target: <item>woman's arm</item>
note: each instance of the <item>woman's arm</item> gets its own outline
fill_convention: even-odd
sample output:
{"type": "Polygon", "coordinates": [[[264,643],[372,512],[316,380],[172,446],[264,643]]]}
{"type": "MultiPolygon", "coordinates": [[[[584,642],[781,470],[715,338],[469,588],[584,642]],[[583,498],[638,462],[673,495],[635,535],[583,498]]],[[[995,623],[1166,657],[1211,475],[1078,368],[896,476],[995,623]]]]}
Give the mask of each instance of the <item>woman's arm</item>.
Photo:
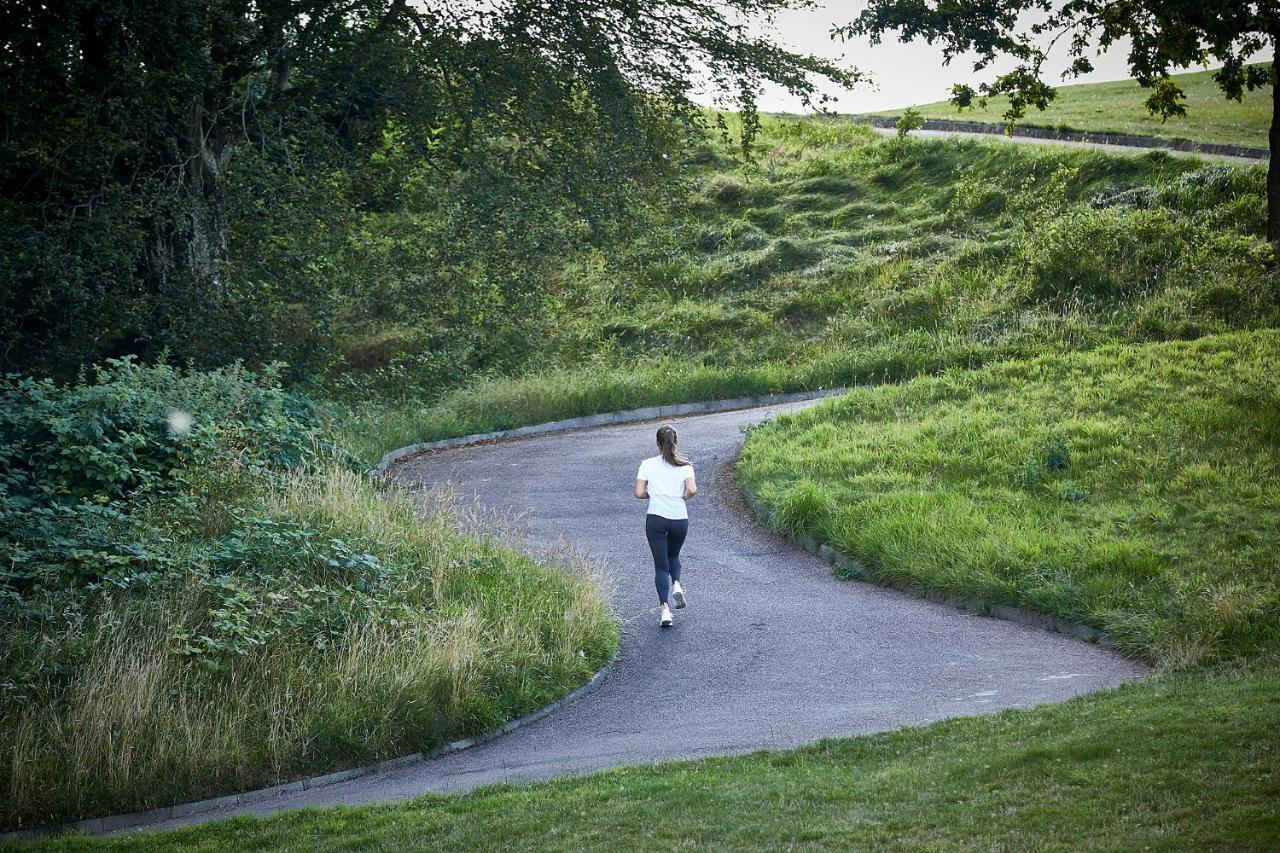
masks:
{"type": "Polygon", "coordinates": [[[643,479],[637,479],[635,483],[634,493],[634,497],[638,499],[648,499],[649,495],[647,489],[647,481],[643,479]]]}
{"type": "Polygon", "coordinates": [[[692,474],[684,480],[684,493],[683,498],[687,501],[692,499],[697,493],[697,488],[694,476],[692,474]]]}

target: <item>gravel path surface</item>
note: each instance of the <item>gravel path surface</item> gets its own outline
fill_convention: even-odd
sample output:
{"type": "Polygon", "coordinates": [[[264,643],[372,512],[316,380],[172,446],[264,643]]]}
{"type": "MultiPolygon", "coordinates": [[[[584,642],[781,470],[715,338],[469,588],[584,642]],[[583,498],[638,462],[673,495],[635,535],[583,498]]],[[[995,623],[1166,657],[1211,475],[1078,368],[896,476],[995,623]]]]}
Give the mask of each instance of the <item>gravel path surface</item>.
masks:
{"type": "Polygon", "coordinates": [[[873,585],[834,579],[828,567],[787,540],[758,529],[742,502],[732,467],[743,440],[739,427],[811,402],[678,419],[681,448],[694,459],[701,492],[691,504],[691,528],[682,556],[689,607],[677,612],[674,629],[658,629],[651,565],[643,534],[644,504],[630,496],[638,460],[653,453],[654,423],[613,426],[437,452],[409,460],[394,470],[397,477],[410,485],[454,481],[463,497],[474,492],[487,508],[524,513],[535,546],[553,546],[562,537],[606,567],[616,587],[615,602],[625,623],[624,643],[613,672],[598,690],[567,708],[488,743],[426,763],[191,818],[197,822],[243,812],[266,813],[294,807],[401,800],[429,791],[458,791],[497,781],[538,779],[622,765],[806,744],[823,737],[868,733],[948,718],[1058,701],[1142,677],[1146,669],[1101,648],[1056,634],[965,613],[873,585]]]}

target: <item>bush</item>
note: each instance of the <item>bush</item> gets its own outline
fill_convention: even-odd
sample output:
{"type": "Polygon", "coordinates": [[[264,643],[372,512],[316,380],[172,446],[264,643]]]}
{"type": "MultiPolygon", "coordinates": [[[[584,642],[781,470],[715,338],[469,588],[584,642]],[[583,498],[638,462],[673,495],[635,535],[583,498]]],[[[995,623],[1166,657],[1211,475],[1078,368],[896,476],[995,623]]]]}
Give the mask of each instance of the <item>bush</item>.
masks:
{"type": "Polygon", "coordinates": [[[108,362],[94,378],[63,387],[50,381],[7,376],[0,385],[0,612],[8,630],[0,660],[6,678],[0,690],[14,696],[31,694],[41,679],[57,683],[77,659],[78,647],[40,648],[42,635],[72,630],[102,595],[146,591],[178,583],[187,571],[186,538],[175,531],[202,536],[221,536],[253,494],[312,455],[319,438],[307,399],[280,389],[274,368],[258,376],[238,366],[204,373],[125,360],[108,362]]]}
{"type": "Polygon", "coordinates": [[[907,108],[895,123],[895,128],[898,139],[904,139],[913,131],[917,130],[923,127],[925,123],[924,115],[913,109],[907,108]]]}
{"type": "Polygon", "coordinates": [[[207,373],[184,372],[165,365],[145,366],[128,360],[108,362],[93,380],[62,387],[50,381],[9,376],[0,383],[0,557],[5,563],[0,588],[19,595],[32,587],[76,587],[157,570],[165,560],[149,545],[156,532],[134,522],[150,508],[162,507],[168,520],[206,521],[213,518],[215,504],[226,496],[220,485],[233,480],[253,480],[300,465],[315,446],[318,435],[307,399],[279,389],[274,368],[258,376],[237,366],[207,373]]]}

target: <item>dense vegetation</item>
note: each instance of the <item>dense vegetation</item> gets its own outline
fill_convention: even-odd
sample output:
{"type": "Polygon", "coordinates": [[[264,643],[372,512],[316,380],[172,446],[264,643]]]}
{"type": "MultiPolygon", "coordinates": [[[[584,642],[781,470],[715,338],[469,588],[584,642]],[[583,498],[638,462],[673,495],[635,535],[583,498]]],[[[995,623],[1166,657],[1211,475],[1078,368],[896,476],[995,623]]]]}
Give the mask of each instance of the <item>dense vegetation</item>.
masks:
{"type": "Polygon", "coordinates": [[[766,79],[807,98],[817,77],[849,79],[828,63],[779,48],[762,33],[787,0],[739,0],[722,6],[582,0],[552,4],[294,0],[73,1],[0,6],[0,339],[0,688],[1,824],[25,824],[171,802],[428,747],[453,734],[480,731],[577,686],[616,646],[617,628],[593,578],[534,563],[465,529],[446,507],[418,518],[416,497],[374,487],[333,438],[331,401],[394,351],[405,369],[392,381],[421,396],[458,384],[479,370],[516,370],[554,326],[559,260],[567,253],[616,244],[638,211],[679,191],[679,153],[705,126],[689,96],[694,71],[743,108],[745,139],[754,129],[753,91],[766,79]]]}
{"type": "MultiPolygon", "coordinates": [[[[180,100],[148,75],[163,58],[129,52],[171,33],[91,45],[78,76],[15,56],[79,39],[126,6],[80,3],[78,15],[40,17],[4,44],[2,296],[5,379],[0,393],[0,723],[4,822],[14,825],[173,802],[421,748],[498,723],[574,687],[616,647],[617,629],[590,574],[535,564],[478,532],[443,499],[427,501],[367,482],[358,463],[414,441],[649,403],[827,386],[894,384],[753,433],[743,471],[790,526],[832,537],[890,579],[1025,603],[1105,626],[1126,648],[1172,666],[1244,658],[1065,705],[830,745],[787,755],[641,770],[400,807],[240,823],[173,843],[380,843],[396,847],[430,838],[602,845],[622,830],[679,840],[657,817],[680,803],[691,838],[763,844],[992,843],[1003,818],[1042,838],[1164,840],[1169,829],[1255,844],[1275,829],[1258,805],[1275,795],[1275,751],[1262,748],[1275,692],[1275,405],[1274,362],[1280,291],[1264,236],[1264,172],[1155,153],[1136,157],[966,142],[887,141],[845,122],[736,119],[708,135],[670,77],[632,86],[622,59],[635,41],[607,42],[609,4],[553,4],[548,50],[530,50],[519,27],[425,38],[403,2],[363,4],[390,17],[315,16],[323,36],[292,70],[254,60],[198,69],[180,100]],[[190,118],[218,172],[195,177],[167,168],[166,128],[190,118]],[[799,834],[789,803],[828,817],[812,837],[799,834]],[[600,43],[555,18],[561,6],[584,13],[600,43]],[[1229,782],[1211,788],[1180,775],[1188,764],[1229,782]],[[217,255],[189,255],[212,234],[217,255]],[[11,120],[23,98],[41,108],[11,120]]],[[[735,41],[720,58],[735,81],[772,56],[776,78],[796,69],[759,45],[735,41]]],[[[236,30],[228,43],[257,57],[305,43],[293,18],[278,43],[236,30]]]]}
{"type": "Polygon", "coordinates": [[[280,388],[273,374],[255,375],[238,367],[196,373],[120,360],[73,385],[14,378],[0,386],[0,747],[0,821],[11,826],[122,811],[257,787],[307,773],[425,749],[462,734],[484,732],[581,684],[616,648],[617,630],[603,592],[589,572],[539,565],[492,540],[453,509],[445,493],[423,503],[396,490],[384,491],[321,442],[311,402],[280,388]]]}
{"type": "MultiPolygon", "coordinates": [[[[688,839],[748,846],[998,846],[1019,833],[1040,846],[1172,846],[1192,840],[1264,849],[1280,834],[1271,807],[1280,771],[1274,740],[1276,620],[1276,285],[1262,233],[1262,171],[1153,154],[1131,157],[969,142],[880,141],[851,126],[810,121],[765,123],[757,162],[727,168],[708,151],[696,195],[630,251],[575,270],[584,288],[549,357],[563,368],[454,391],[394,440],[673,397],[846,383],[874,386],[751,432],[741,470],[790,530],[807,530],[846,548],[886,580],[1027,605],[1103,626],[1123,648],[1177,672],[1062,706],[937,725],[780,755],[683,764],[346,812],[237,821],[219,830],[238,843],[281,843],[301,835],[392,846],[429,829],[456,841],[479,841],[457,819],[483,811],[485,839],[554,848],[688,839]],[[575,358],[595,362],[590,372],[571,369],[575,358]]],[[[164,843],[198,847],[203,837],[178,833],[164,843]]]]}
{"type": "MultiPolygon", "coordinates": [[[[1271,119],[1271,93],[1269,87],[1245,92],[1239,102],[1224,97],[1209,70],[1172,75],[1185,94],[1186,115],[1163,118],[1150,114],[1143,105],[1149,93],[1131,79],[1059,87],[1054,99],[1044,111],[1031,110],[1017,124],[1024,126],[1190,140],[1194,142],[1266,147],[1271,119]]],[[[961,111],[948,100],[913,106],[924,118],[974,121],[1003,124],[1007,105],[998,98],[961,111]]],[[[873,114],[888,116],[902,115],[901,108],[873,114]]]]}
{"type": "Polygon", "coordinates": [[[195,0],[191,2],[70,0],[54,4],[23,0],[0,7],[0,353],[0,369],[65,376],[105,356],[167,357],[216,368],[238,358],[257,364],[284,358],[295,378],[331,368],[348,325],[410,324],[427,373],[446,378],[523,354],[525,340],[539,335],[550,264],[569,245],[606,242],[639,200],[664,192],[671,170],[670,154],[700,121],[690,95],[694,74],[743,108],[750,136],[755,88],[770,80],[808,100],[818,78],[849,79],[828,63],[780,49],[767,38],[769,18],[790,0],[739,0],[720,6],[614,0],[472,4],[395,0],[195,0]]]}

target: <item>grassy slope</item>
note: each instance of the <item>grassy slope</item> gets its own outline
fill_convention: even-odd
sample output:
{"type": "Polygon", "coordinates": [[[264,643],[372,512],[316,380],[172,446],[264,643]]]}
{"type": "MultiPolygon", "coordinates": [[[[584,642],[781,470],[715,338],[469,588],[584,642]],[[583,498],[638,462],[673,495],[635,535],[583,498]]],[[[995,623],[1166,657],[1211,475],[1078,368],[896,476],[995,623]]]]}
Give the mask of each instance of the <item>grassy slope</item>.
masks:
{"type": "Polygon", "coordinates": [[[1269,330],[1172,343],[1102,348],[1092,352],[1008,362],[890,387],[864,389],[751,432],[738,470],[786,527],[832,543],[887,581],[1028,607],[1105,628],[1120,648],[1158,664],[1182,666],[1280,646],[1280,400],[1275,393],[1280,332],[1269,330]]]}
{"type": "MultiPolygon", "coordinates": [[[[1022,125],[1182,139],[1205,143],[1230,143],[1266,148],[1271,117],[1270,90],[1266,89],[1245,93],[1242,103],[1227,99],[1212,79],[1212,70],[1173,75],[1186,94],[1186,116],[1163,121],[1147,112],[1144,102],[1150,93],[1132,80],[1062,86],[1050,107],[1042,112],[1033,110],[1021,121],[1022,125]]],[[[913,107],[927,118],[968,120],[1003,124],[1007,104],[1003,99],[993,99],[988,105],[961,112],[945,101],[913,107]]],[[[901,109],[880,112],[874,115],[901,115],[901,109]]]]}
{"type": "Polygon", "coordinates": [[[1266,274],[1261,170],[1207,167],[1193,158],[1107,156],[1098,152],[937,141],[884,142],[867,128],[815,122],[766,120],[756,164],[729,164],[718,151],[705,152],[690,208],[662,215],[622,256],[574,258],[559,283],[559,328],[522,377],[483,377],[432,402],[396,396],[404,384],[391,372],[390,392],[352,406],[343,441],[373,461],[388,449],[419,441],[642,405],[891,380],[1045,350],[1082,349],[1115,340],[1161,340],[1267,324],[1277,311],[1272,289],[1257,286],[1266,274]],[[1106,291],[1103,306],[1076,297],[1074,279],[1084,278],[1106,291]],[[1150,195],[1151,208],[1134,207],[1125,199],[1150,195]],[[1126,193],[1106,208],[1089,203],[1126,193]]]}
{"type": "Polygon", "coordinates": [[[828,742],[791,752],[621,769],[587,777],[518,787],[497,786],[458,796],[429,796],[406,804],[296,812],[265,819],[243,818],[162,835],[148,834],[109,840],[70,839],[42,843],[39,849],[204,850],[248,849],[309,850],[608,849],[873,849],[1098,850],[1271,849],[1280,838],[1280,746],[1274,734],[1280,727],[1280,681],[1274,668],[1188,672],[1077,699],[1065,704],[951,721],[879,735],[828,742]]]}

